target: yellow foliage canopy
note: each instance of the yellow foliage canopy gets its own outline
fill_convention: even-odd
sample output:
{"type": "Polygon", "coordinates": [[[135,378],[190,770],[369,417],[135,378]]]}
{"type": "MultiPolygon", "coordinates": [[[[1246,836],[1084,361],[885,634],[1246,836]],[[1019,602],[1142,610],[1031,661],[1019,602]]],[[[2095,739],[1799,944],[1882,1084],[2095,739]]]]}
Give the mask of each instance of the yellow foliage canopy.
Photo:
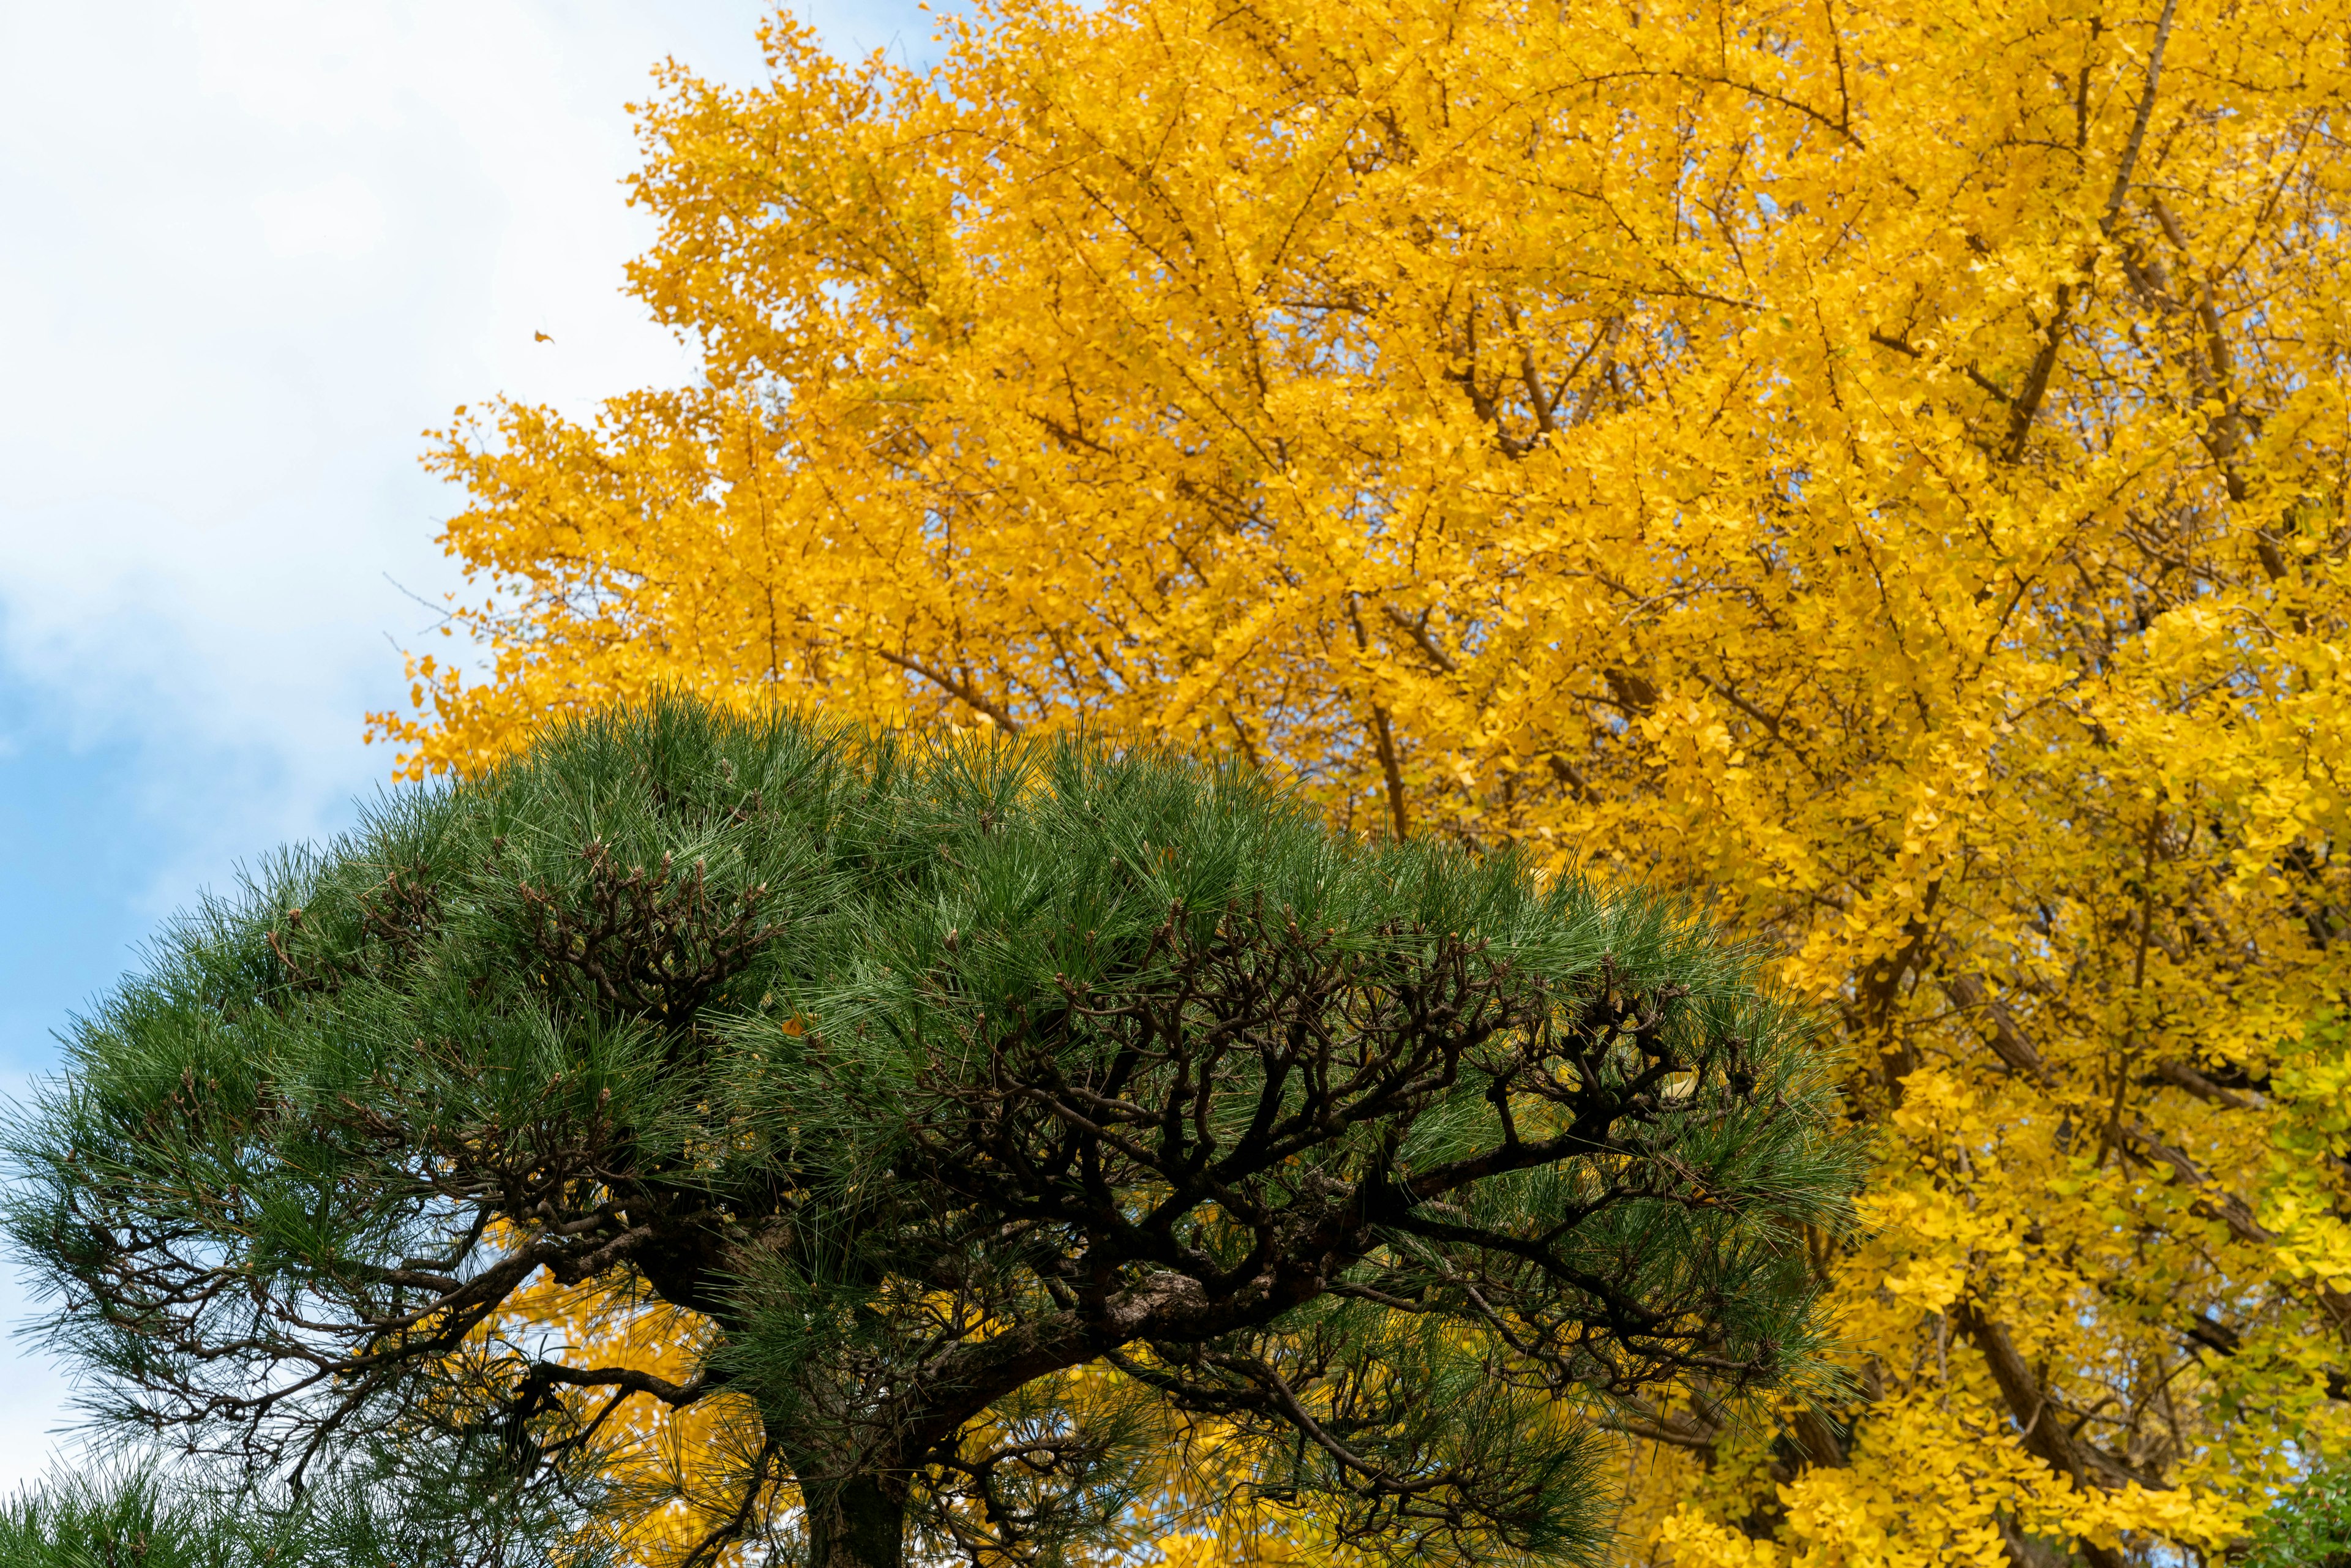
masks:
{"type": "Polygon", "coordinates": [[[1858,1394],[1850,1407],[1742,1434],[1704,1397],[1627,1415],[1630,1550],[1687,1564],[2001,1563],[2063,1540],[2101,1566],[2227,1541],[2302,1457],[2345,1445],[2351,1203],[2346,1160],[2346,97],[2351,0],[1906,0],[1906,4],[1117,0],[1097,11],[1006,0],[951,34],[935,72],[833,61],[789,23],[768,32],[773,82],[739,93],[666,72],[634,193],[663,225],[632,287],[704,353],[701,384],[615,399],[590,426],[510,403],[441,434],[433,462],[471,497],[444,537],[489,596],[457,619],[495,657],[486,679],[418,658],[414,716],[377,716],[411,774],[480,765],[556,710],[672,684],[897,721],[1103,728],[1242,751],[1359,830],[1526,842],[1601,873],[1685,886],[1782,947],[1785,976],[1840,1024],[1855,1104],[1883,1129],[1869,1239],[1834,1261],[1858,1394]]]}

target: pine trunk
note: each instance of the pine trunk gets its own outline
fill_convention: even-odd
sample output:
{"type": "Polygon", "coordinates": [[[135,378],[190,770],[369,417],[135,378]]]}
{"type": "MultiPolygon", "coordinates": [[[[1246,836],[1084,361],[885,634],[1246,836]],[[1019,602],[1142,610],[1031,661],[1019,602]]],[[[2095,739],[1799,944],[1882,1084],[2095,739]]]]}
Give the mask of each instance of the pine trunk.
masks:
{"type": "Polygon", "coordinates": [[[903,1568],[904,1499],[877,1477],[852,1476],[841,1480],[802,1485],[810,1537],[810,1568],[903,1568]]]}

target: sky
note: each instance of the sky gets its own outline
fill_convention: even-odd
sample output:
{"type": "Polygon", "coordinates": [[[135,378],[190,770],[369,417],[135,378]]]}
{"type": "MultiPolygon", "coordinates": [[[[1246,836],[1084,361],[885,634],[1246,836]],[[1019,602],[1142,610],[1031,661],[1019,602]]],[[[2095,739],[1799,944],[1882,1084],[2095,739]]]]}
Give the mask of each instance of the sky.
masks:
{"type": "MultiPolygon", "coordinates": [[[[762,78],[753,0],[215,0],[94,5],[0,0],[0,1094],[20,1098],[58,1062],[55,1032],[121,975],[162,921],[271,846],[335,832],[389,776],[390,753],[362,744],[364,714],[404,700],[400,647],[422,647],[457,575],[433,540],[452,497],[417,467],[421,431],[497,392],[584,414],[602,395],[686,379],[686,352],[619,290],[622,267],[652,236],[620,184],[637,159],[628,111],[664,57],[737,86],[762,78]]],[[[71,1458],[69,1388],[61,1370],[17,1333],[0,1341],[0,1495],[71,1458]]],[[[912,0],[806,0],[792,7],[843,55],[884,47],[918,65],[932,57],[931,21],[912,0]]],[[[38,1308],[12,1265],[0,1267],[0,1329],[21,1329],[38,1308]]]]}

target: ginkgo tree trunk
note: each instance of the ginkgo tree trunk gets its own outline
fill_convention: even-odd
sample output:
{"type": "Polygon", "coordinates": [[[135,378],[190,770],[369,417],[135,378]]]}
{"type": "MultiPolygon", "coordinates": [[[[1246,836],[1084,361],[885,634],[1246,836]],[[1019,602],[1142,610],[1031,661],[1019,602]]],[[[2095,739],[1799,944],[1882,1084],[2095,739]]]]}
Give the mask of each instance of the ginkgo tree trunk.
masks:
{"type": "Polygon", "coordinates": [[[1869,1237],[1831,1261],[1858,1393],[1840,1411],[1758,1441],[1691,1387],[1621,1422],[1643,1443],[1632,1516],[1676,1562],[1945,1562],[2076,1552],[2098,1565],[2224,1548],[2303,1462],[2345,1448],[2351,1197],[2346,1141],[2346,3],[1512,4],[1493,0],[1116,0],[1095,10],[1010,0],[950,24],[935,71],[831,60],[791,25],[770,30],[771,82],[726,91],[674,68],[643,115],[648,157],[634,193],[662,225],[631,287],[703,352],[695,386],[617,398],[590,423],[508,403],[442,434],[431,461],[467,493],[444,538],[487,592],[458,613],[491,665],[416,659],[415,712],[377,720],[413,772],[486,766],[551,711],[673,680],[750,704],[785,693],[877,719],[1042,731],[1079,724],[1233,752],[1301,788],[1349,831],[1499,844],[1681,887],[1778,941],[1784,980],[1834,1012],[1877,1148],[1869,1237]]]}

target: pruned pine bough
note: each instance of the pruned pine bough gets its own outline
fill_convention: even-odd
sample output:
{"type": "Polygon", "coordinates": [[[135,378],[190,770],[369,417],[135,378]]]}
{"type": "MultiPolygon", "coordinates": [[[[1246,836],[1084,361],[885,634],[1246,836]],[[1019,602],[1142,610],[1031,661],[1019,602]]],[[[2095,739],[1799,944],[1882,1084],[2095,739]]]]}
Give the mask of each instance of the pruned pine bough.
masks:
{"type": "Polygon", "coordinates": [[[75,1027],[64,1071],[13,1124],[12,1234],[56,1291],[53,1338],[92,1372],[105,1414],[298,1486],[363,1449],[480,1490],[570,1491],[589,1514],[629,1502],[613,1402],[734,1400],[739,1442],[704,1452],[695,1563],[747,1542],[820,1568],[1049,1557],[1106,1540],[1178,1493],[1191,1456],[1255,1498],[1311,1511],[1332,1540],[1427,1563],[1576,1559],[1605,1536],[1603,1450],[1613,1401],[1669,1385],[1704,1401],[1807,1397],[1823,1380],[1811,1255],[1846,1222],[1858,1165],[1797,1012],[1756,982],[1753,955],[1669,904],[1438,843],[1352,844],[1242,773],[1090,744],[923,743],[670,700],[566,725],[486,777],[389,797],[327,852],[289,854],[171,929],[148,965],[75,1027]],[[550,1281],[699,1313],[707,1336],[678,1375],[585,1357],[527,1322],[519,1293],[550,1281]]]}

